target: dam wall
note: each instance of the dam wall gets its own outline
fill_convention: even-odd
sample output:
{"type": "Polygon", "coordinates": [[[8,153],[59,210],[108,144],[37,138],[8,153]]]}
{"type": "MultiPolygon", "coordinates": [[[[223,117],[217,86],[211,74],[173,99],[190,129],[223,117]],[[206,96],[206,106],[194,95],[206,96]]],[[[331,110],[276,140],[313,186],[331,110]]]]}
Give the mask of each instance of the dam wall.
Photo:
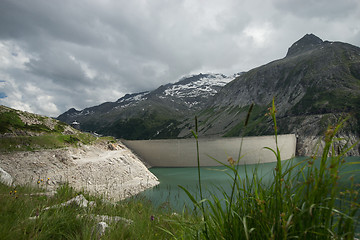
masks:
{"type": "MultiPolygon", "coordinates": [[[[276,158],[272,152],[264,147],[268,147],[276,150],[275,136],[258,136],[254,137],[234,138],[199,138],[200,166],[218,166],[222,165],[214,160],[215,159],[223,163],[228,164],[228,158],[231,157],[236,161],[238,159],[240,146],[242,145],[241,158],[239,164],[249,164],[275,162],[276,158]]],[[[122,140],[122,142],[144,161],[152,167],[197,167],[196,143],[195,138],[190,139],[175,139],[153,140],[122,140]]],[[[289,159],[295,156],[296,146],[296,138],[294,134],[288,134],[286,135],[278,135],[278,144],[281,154],[281,160],[289,159]]]]}

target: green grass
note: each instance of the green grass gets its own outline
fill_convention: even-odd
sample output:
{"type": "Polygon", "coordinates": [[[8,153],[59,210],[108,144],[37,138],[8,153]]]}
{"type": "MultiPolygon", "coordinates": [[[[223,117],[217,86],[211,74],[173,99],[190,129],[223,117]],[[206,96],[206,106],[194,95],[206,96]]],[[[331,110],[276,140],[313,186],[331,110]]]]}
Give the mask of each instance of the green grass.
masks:
{"type": "MultiPolygon", "coordinates": [[[[274,100],[268,113],[274,124],[274,129],[276,145],[275,149],[266,148],[275,155],[277,160],[272,182],[264,182],[256,170],[246,174],[245,178],[241,179],[238,173],[238,165],[232,163],[226,166],[233,174],[229,174],[233,180],[231,193],[223,192],[223,198],[214,195],[209,199],[197,199],[184,188],[182,188],[201,214],[200,228],[191,227],[186,230],[193,233],[193,239],[339,239],[352,239],[359,236],[355,229],[360,226],[359,201],[360,184],[354,181],[354,177],[350,177],[351,182],[350,186],[339,186],[339,178],[346,177],[339,174],[340,170],[346,165],[344,158],[345,154],[356,145],[346,145],[340,149],[334,146],[342,139],[335,138],[336,134],[346,121],[342,119],[336,126],[327,128],[324,138],[325,143],[324,150],[320,153],[314,153],[321,158],[312,157],[294,165],[290,161],[285,164],[281,161],[281,154],[277,145],[277,126],[274,100]]],[[[241,146],[238,160],[241,160],[241,146]]],[[[201,177],[199,173],[199,183],[201,187],[201,177]]],[[[200,168],[200,163],[198,158],[198,168],[200,168]]],[[[360,164],[355,162],[350,164],[360,164]]],[[[200,187],[200,196],[202,195],[200,187]]]]}
{"type": "Polygon", "coordinates": [[[24,136],[8,137],[0,138],[0,152],[28,151],[32,151],[44,149],[51,149],[62,148],[70,146],[76,147],[78,143],[86,144],[90,144],[96,140],[97,138],[87,133],[80,133],[76,134],[70,135],[55,134],[51,134],[36,136],[24,136]]]}
{"type": "MultiPolygon", "coordinates": [[[[0,184],[0,239],[99,239],[98,233],[93,229],[96,223],[88,214],[118,216],[133,220],[132,225],[121,222],[110,224],[110,228],[101,239],[353,239],[360,236],[356,229],[360,226],[359,201],[360,185],[357,178],[351,177],[353,173],[340,174],[342,168],[356,163],[345,163],[344,155],[355,145],[338,148],[337,142],[344,140],[336,137],[337,132],[342,128],[345,120],[341,120],[335,126],[329,127],[324,136],[324,151],[314,152],[314,156],[299,163],[283,162],[279,148],[269,149],[269,154],[274,154],[277,160],[272,182],[265,182],[257,171],[248,172],[244,178],[240,178],[237,164],[224,165],[232,172],[231,193],[223,191],[223,197],[213,195],[208,199],[203,199],[200,171],[198,171],[200,191],[200,200],[196,198],[183,188],[193,203],[195,211],[174,214],[171,208],[157,209],[146,199],[133,198],[113,204],[102,201],[100,196],[92,196],[84,192],[78,192],[67,185],[60,187],[54,197],[31,195],[42,190],[25,186],[13,188],[0,184]],[[44,211],[43,208],[67,201],[81,193],[88,199],[97,203],[94,208],[81,208],[75,205],[44,211]],[[350,176],[350,185],[341,187],[339,179],[350,176]],[[29,217],[39,215],[38,219],[30,221],[29,217]]],[[[38,145],[44,148],[47,143],[51,147],[69,145],[75,145],[80,142],[94,142],[90,135],[63,135],[12,138],[14,149],[23,147],[32,149],[38,145]]],[[[267,114],[274,123],[273,128],[276,142],[278,130],[274,100],[267,114]]],[[[250,110],[243,124],[247,127],[255,118],[250,117],[250,110]]],[[[197,123],[195,123],[196,129],[193,133],[199,153],[197,123]]],[[[200,158],[197,154],[198,170],[200,169],[200,158]]],[[[241,148],[237,162],[241,159],[241,148]]],[[[254,107],[253,112],[259,111],[254,107]]]]}
{"type": "MultiPolygon", "coordinates": [[[[41,123],[28,125],[24,123],[19,116],[19,111],[1,106],[0,107],[0,134],[8,133],[12,133],[14,131],[20,131],[42,133],[50,134],[51,133],[55,134],[55,133],[59,134],[64,131],[66,124],[58,121],[57,120],[56,124],[52,130],[43,123],[47,118],[39,115],[22,112],[22,114],[27,116],[32,119],[36,120],[41,123]]],[[[56,121],[52,119],[52,121],[56,121]]]]}
{"type": "Polygon", "coordinates": [[[97,222],[89,216],[92,214],[97,215],[119,216],[134,221],[131,225],[123,221],[115,223],[110,223],[105,235],[100,239],[169,239],[171,235],[166,231],[171,231],[178,235],[188,235],[180,228],[177,227],[180,220],[186,218],[188,223],[194,226],[199,220],[191,215],[179,215],[175,214],[169,209],[156,209],[145,199],[134,198],[113,204],[105,202],[99,197],[89,195],[83,192],[78,192],[67,185],[60,187],[55,195],[51,197],[35,195],[36,193],[41,192],[41,189],[26,186],[13,188],[0,184],[0,239],[98,239],[98,235],[96,229],[97,222]],[[81,193],[89,200],[95,201],[96,205],[95,207],[82,208],[74,204],[45,211],[44,208],[65,202],[76,196],[81,193]],[[39,216],[37,219],[31,220],[28,217],[39,216]]]}
{"type": "Polygon", "coordinates": [[[10,111],[8,112],[4,112],[0,113],[0,133],[3,133],[10,132],[10,128],[13,127],[19,129],[23,128],[25,125],[21,120],[17,113],[14,111],[10,111]]]}

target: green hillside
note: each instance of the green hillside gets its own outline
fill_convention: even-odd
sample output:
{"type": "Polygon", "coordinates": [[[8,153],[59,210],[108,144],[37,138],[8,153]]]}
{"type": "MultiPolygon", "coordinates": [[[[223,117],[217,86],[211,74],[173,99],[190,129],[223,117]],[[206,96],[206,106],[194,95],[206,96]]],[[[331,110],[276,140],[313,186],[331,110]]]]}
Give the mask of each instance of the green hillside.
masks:
{"type": "Polygon", "coordinates": [[[42,149],[60,148],[70,146],[75,146],[78,144],[88,144],[97,139],[90,134],[81,132],[60,121],[47,117],[9,108],[4,106],[0,106],[0,152],[23,151],[30,151],[42,149]]]}

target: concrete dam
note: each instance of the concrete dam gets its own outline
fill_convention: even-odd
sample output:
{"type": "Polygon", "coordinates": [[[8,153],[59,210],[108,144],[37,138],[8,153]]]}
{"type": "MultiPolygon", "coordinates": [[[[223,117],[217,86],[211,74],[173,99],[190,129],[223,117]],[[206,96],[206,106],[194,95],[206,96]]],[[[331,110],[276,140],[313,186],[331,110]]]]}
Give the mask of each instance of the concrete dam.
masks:
{"type": "MultiPolygon", "coordinates": [[[[222,166],[215,159],[223,163],[228,164],[228,158],[232,157],[236,162],[238,158],[241,144],[241,158],[239,164],[249,164],[275,162],[277,157],[269,150],[264,147],[268,147],[276,150],[275,136],[255,136],[257,137],[215,138],[199,138],[200,166],[222,166]]],[[[196,143],[195,138],[190,139],[175,139],[153,140],[122,140],[122,142],[144,161],[152,167],[197,167],[196,143]]],[[[296,136],[293,134],[287,134],[285,135],[278,135],[278,144],[281,154],[281,160],[289,159],[295,156],[296,146],[296,136]]]]}

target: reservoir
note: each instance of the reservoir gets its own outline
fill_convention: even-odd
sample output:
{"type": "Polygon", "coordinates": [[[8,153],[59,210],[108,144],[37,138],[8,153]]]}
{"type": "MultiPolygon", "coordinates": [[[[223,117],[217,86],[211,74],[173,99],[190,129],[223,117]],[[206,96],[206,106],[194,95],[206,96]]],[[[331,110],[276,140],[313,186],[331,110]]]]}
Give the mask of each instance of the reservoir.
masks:
{"type": "MultiPolygon", "coordinates": [[[[166,168],[161,168],[157,167],[148,169],[159,179],[160,184],[139,194],[151,201],[156,206],[173,208],[176,210],[181,211],[185,204],[190,209],[192,209],[192,204],[188,197],[182,189],[180,189],[179,185],[185,187],[199,201],[198,169],[196,167],[166,168]]],[[[227,167],[221,166],[216,166],[214,167],[202,167],[200,173],[204,198],[209,198],[211,194],[215,194],[219,197],[223,197],[220,188],[228,193],[231,192],[231,177],[233,174],[227,167]]],[[[252,173],[257,167],[258,174],[264,176],[264,183],[272,179],[271,175],[276,163],[265,163],[259,165],[255,164],[249,165],[243,165],[239,166],[239,174],[241,178],[245,177],[247,171],[248,175],[252,175],[252,173]]]]}
{"type": "MultiPolygon", "coordinates": [[[[200,173],[203,198],[212,201],[214,197],[220,200],[223,207],[225,206],[224,195],[231,195],[234,172],[222,164],[229,164],[228,159],[232,157],[235,161],[241,156],[238,167],[238,182],[243,183],[246,179],[250,181],[256,176],[265,188],[273,183],[274,174],[276,165],[276,157],[270,149],[276,150],[275,136],[262,136],[260,137],[232,138],[199,138],[200,173]]],[[[181,212],[185,209],[191,213],[194,209],[194,205],[185,192],[180,186],[184,187],[196,200],[200,201],[198,176],[196,143],[195,139],[174,139],[170,140],[155,140],[123,141],[128,147],[146,163],[151,166],[150,170],[159,180],[160,184],[137,195],[150,201],[156,207],[167,210],[181,212]]],[[[283,173],[289,165],[293,166],[299,164],[291,174],[298,174],[301,166],[307,168],[309,157],[295,157],[296,145],[296,137],[293,133],[287,135],[279,135],[277,139],[282,161],[283,173]]],[[[351,184],[350,176],[352,176],[355,184],[360,184],[360,157],[347,157],[346,162],[340,169],[340,177],[338,181],[341,191],[351,184]],[[346,164],[353,161],[358,164],[346,164]]],[[[314,166],[319,169],[321,159],[314,161],[314,166]]]]}
{"type": "MultiPolygon", "coordinates": [[[[179,188],[179,184],[184,187],[199,200],[198,173],[196,167],[164,168],[155,167],[149,170],[158,177],[160,184],[153,188],[139,194],[138,196],[144,197],[152,202],[156,206],[173,209],[181,212],[185,204],[190,211],[194,207],[188,197],[183,190],[179,188]]],[[[231,179],[232,173],[227,167],[221,166],[214,167],[201,167],[201,178],[204,198],[209,198],[211,194],[215,194],[219,199],[223,199],[222,190],[229,194],[231,191],[231,179]]],[[[273,172],[276,165],[275,161],[270,163],[243,165],[239,166],[238,170],[241,181],[243,181],[247,176],[252,178],[252,174],[256,169],[258,177],[262,177],[262,184],[269,184],[273,178],[273,172]]],[[[340,174],[340,185],[350,185],[350,176],[354,176],[354,183],[360,183],[360,164],[349,165],[345,164],[341,169],[340,174]]],[[[282,161],[283,169],[288,163],[292,164],[296,164],[308,158],[306,157],[297,157],[287,161],[282,161]]],[[[347,157],[346,159],[347,163],[352,162],[360,163],[360,157],[347,157]]],[[[319,161],[315,161],[315,165],[319,165],[319,161]]]]}

